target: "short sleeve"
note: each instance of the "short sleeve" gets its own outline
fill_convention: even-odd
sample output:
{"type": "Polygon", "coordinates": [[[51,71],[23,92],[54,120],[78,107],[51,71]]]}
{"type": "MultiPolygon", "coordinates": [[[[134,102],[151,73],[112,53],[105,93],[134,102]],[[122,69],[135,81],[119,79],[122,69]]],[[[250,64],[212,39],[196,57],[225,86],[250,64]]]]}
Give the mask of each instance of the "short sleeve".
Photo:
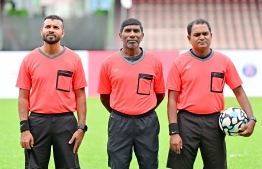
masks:
{"type": "Polygon", "coordinates": [[[109,73],[107,69],[107,64],[104,62],[103,62],[100,69],[99,78],[98,87],[97,92],[100,94],[110,94],[111,92],[111,87],[109,78],[109,74],[107,73],[109,73]]]}
{"type": "Polygon", "coordinates": [[[27,59],[25,58],[24,58],[20,66],[20,67],[17,80],[16,85],[16,87],[28,90],[30,90],[32,85],[31,80],[30,72],[29,67],[27,63],[27,59]]]}
{"type": "Polygon", "coordinates": [[[179,71],[177,67],[176,62],[174,61],[170,69],[167,77],[166,88],[170,90],[180,91],[181,85],[181,80],[179,75],[179,71]]]}
{"type": "Polygon", "coordinates": [[[155,93],[165,93],[165,86],[164,81],[163,70],[162,61],[161,63],[160,59],[157,60],[156,77],[154,87],[155,93]]]}
{"type": "Polygon", "coordinates": [[[76,65],[75,73],[74,75],[73,82],[74,90],[82,88],[87,86],[87,83],[84,70],[82,62],[80,57],[78,57],[76,65]]]}

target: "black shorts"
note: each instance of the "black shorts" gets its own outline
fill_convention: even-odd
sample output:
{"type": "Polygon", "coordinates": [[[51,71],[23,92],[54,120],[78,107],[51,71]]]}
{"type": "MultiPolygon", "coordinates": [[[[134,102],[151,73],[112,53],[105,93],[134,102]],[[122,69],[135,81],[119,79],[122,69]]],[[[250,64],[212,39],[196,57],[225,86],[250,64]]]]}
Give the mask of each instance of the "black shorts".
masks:
{"type": "Polygon", "coordinates": [[[30,150],[25,150],[25,169],[48,169],[49,162],[51,150],[51,146],[53,146],[53,152],[54,160],[56,168],[63,169],[80,169],[78,158],[78,155],[73,153],[73,148],[74,144],[70,144],[68,143],[77,128],[77,121],[72,111],[67,113],[55,114],[56,115],[50,114],[50,115],[35,113],[31,113],[29,117],[30,131],[32,133],[34,140],[34,147],[30,150]]]}
{"type": "Polygon", "coordinates": [[[158,137],[160,128],[158,118],[156,112],[153,110],[145,114],[137,116],[130,116],[117,112],[113,110],[110,115],[108,127],[108,143],[107,147],[108,151],[108,165],[113,169],[128,169],[132,158],[132,150],[134,150],[138,163],[140,169],[158,169],[158,159],[159,141],[158,137]]]}
{"type": "Polygon", "coordinates": [[[225,137],[224,133],[220,129],[218,121],[220,113],[219,112],[211,114],[205,115],[194,114],[190,112],[181,110],[178,114],[178,124],[180,135],[182,139],[182,147],[181,154],[177,154],[170,149],[169,151],[167,163],[167,168],[178,169],[193,169],[195,159],[197,155],[199,148],[200,150],[203,161],[204,169],[227,169],[226,154],[226,150],[225,137]]]}

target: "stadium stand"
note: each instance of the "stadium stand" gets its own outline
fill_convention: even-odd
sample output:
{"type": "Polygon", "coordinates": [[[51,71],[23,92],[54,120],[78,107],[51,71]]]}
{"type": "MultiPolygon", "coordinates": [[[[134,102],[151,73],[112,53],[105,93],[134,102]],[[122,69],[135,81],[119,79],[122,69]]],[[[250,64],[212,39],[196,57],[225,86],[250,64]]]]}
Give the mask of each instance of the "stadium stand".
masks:
{"type": "Polygon", "coordinates": [[[147,49],[156,50],[188,49],[190,46],[186,38],[187,34],[186,27],[189,22],[197,18],[204,18],[210,22],[212,29],[213,37],[212,48],[219,49],[261,49],[262,45],[262,0],[133,0],[133,4],[132,8],[128,9],[128,17],[135,17],[142,21],[145,28],[145,35],[146,37],[142,43],[142,46],[147,49]]]}

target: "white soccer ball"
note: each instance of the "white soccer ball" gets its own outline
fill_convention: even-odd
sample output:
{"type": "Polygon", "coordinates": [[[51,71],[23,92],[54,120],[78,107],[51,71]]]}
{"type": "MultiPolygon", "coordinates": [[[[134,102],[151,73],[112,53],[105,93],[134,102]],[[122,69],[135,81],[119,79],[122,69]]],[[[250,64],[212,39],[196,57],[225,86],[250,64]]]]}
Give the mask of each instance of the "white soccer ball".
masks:
{"type": "Polygon", "coordinates": [[[240,128],[245,125],[248,121],[247,115],[246,115],[245,111],[240,108],[232,107],[230,107],[226,109],[220,114],[219,121],[219,125],[221,129],[226,135],[233,136],[237,136],[239,132],[239,128],[240,128]]]}

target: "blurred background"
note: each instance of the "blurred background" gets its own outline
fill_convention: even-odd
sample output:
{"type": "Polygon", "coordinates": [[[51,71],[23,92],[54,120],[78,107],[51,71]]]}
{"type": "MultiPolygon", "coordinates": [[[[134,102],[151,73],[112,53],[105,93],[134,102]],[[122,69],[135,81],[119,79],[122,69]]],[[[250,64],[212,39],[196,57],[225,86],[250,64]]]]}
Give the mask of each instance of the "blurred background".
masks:
{"type": "Polygon", "coordinates": [[[262,45],[262,0],[0,0],[0,50],[31,50],[43,44],[39,31],[42,25],[44,17],[51,14],[56,14],[62,17],[64,20],[66,35],[62,40],[62,44],[75,50],[113,50],[121,48],[121,43],[118,37],[120,24],[125,18],[134,17],[140,20],[144,26],[145,38],[142,42],[141,46],[149,50],[184,50],[190,47],[186,37],[187,34],[186,29],[188,23],[197,18],[203,18],[209,21],[211,25],[213,35],[212,48],[219,50],[261,49],[262,45]]]}
{"type": "MultiPolygon", "coordinates": [[[[88,109],[87,122],[90,130],[81,147],[80,154],[82,168],[101,169],[107,168],[106,140],[107,133],[106,126],[108,119],[106,110],[101,104],[97,90],[99,73],[102,60],[123,46],[118,36],[120,24],[123,20],[129,17],[134,17],[140,20],[143,24],[145,36],[141,44],[144,49],[154,51],[160,58],[163,64],[164,79],[165,80],[174,59],[190,48],[187,38],[187,24],[197,18],[203,18],[209,21],[211,25],[213,36],[211,47],[229,56],[235,65],[243,82],[243,86],[252,104],[254,113],[258,119],[262,119],[262,100],[262,45],[262,0],[0,0],[0,102],[0,110],[1,114],[0,123],[1,140],[4,144],[0,148],[0,169],[20,169],[24,164],[24,156],[19,144],[19,120],[17,110],[17,99],[19,89],[15,87],[19,70],[22,60],[31,50],[44,44],[39,32],[46,15],[55,14],[63,18],[66,34],[62,40],[62,44],[76,51],[82,60],[88,83],[86,91],[88,109]]],[[[228,163],[229,169],[262,169],[261,145],[256,143],[262,142],[261,131],[261,124],[256,130],[255,135],[250,138],[227,138],[228,163]]],[[[160,169],[165,168],[169,144],[168,142],[166,108],[166,100],[157,108],[161,126],[159,159],[160,169]]],[[[225,107],[239,107],[235,98],[227,98],[225,107]]],[[[225,86],[224,93],[226,97],[235,97],[229,86],[225,86]]],[[[203,169],[202,161],[199,157],[193,169],[203,169]]],[[[131,165],[130,169],[137,169],[137,163],[134,157],[131,165]]],[[[54,163],[50,162],[50,168],[54,168],[54,163]]]]}
{"type": "MultiPolygon", "coordinates": [[[[42,26],[44,18],[48,15],[54,14],[58,15],[64,19],[64,23],[66,35],[62,40],[62,44],[76,51],[81,57],[88,81],[87,97],[99,97],[97,90],[99,70],[103,59],[113,52],[122,47],[122,42],[118,36],[121,22],[125,19],[131,17],[139,19],[143,24],[145,36],[140,44],[144,49],[153,51],[159,56],[163,64],[164,72],[164,77],[166,78],[172,62],[179,54],[184,52],[191,48],[187,38],[187,27],[188,23],[197,18],[207,19],[210,23],[213,35],[211,47],[229,56],[235,65],[242,79],[248,96],[262,96],[262,89],[255,86],[262,86],[262,19],[262,0],[0,0],[0,65],[1,79],[5,79],[0,85],[0,98],[17,98],[17,94],[18,90],[14,87],[15,85],[20,65],[24,56],[32,50],[44,44],[39,32],[42,26]]],[[[225,96],[234,96],[232,91],[226,85],[225,90],[225,96]]]]}

